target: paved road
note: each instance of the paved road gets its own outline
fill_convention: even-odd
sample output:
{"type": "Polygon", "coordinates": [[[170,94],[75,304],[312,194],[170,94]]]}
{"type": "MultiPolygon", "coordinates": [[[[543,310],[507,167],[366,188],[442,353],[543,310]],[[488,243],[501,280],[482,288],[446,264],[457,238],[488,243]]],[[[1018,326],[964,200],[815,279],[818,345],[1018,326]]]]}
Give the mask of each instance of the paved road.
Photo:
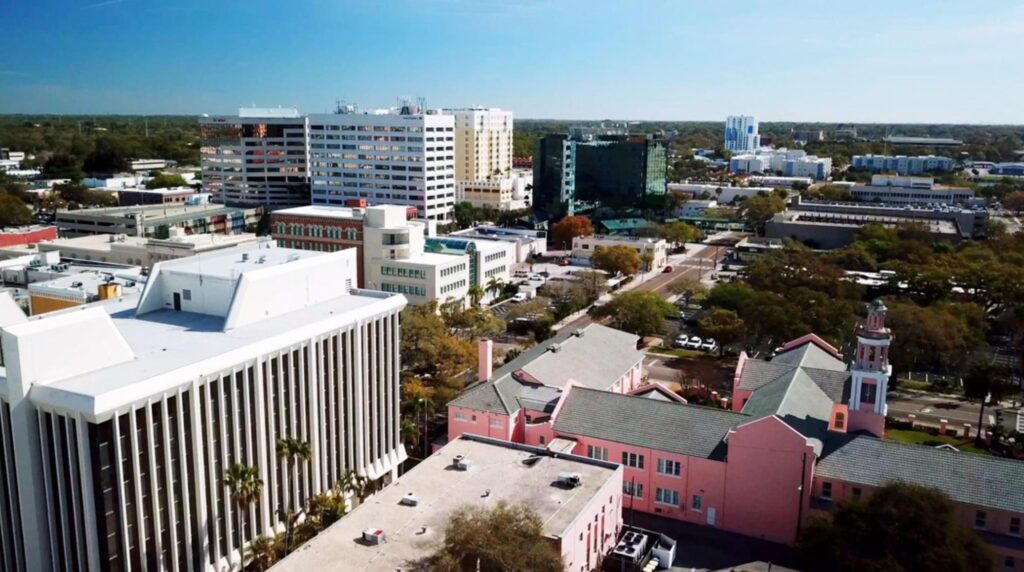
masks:
{"type": "MultiPolygon", "coordinates": [[[[693,257],[678,264],[673,264],[674,272],[657,274],[631,289],[637,291],[652,291],[660,294],[664,299],[672,295],[669,286],[676,281],[686,278],[692,278],[699,279],[706,275],[711,269],[711,261],[719,262],[724,257],[727,249],[723,247],[707,246],[693,257]]],[[[566,324],[561,329],[577,329],[593,323],[594,319],[588,314],[566,324]]]]}
{"type": "MultiPolygon", "coordinates": [[[[892,392],[887,397],[888,412],[890,416],[902,419],[907,419],[908,414],[916,414],[918,423],[933,427],[938,427],[941,419],[947,419],[951,428],[961,429],[964,423],[970,423],[974,429],[978,424],[979,403],[929,395],[912,393],[892,392]]],[[[1016,409],[1000,408],[1003,412],[1003,425],[1010,430],[1016,429],[1016,409]]],[[[988,425],[995,417],[997,407],[986,406],[984,423],[988,425]]]]}

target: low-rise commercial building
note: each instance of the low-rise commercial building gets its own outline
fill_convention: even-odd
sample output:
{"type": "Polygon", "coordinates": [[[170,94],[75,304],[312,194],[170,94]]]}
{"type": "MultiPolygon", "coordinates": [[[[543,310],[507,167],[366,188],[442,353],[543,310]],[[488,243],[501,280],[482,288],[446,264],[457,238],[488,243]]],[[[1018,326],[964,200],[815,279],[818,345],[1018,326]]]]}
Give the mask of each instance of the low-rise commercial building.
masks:
{"type": "Polygon", "coordinates": [[[696,199],[692,200],[689,200],[682,204],[677,211],[678,214],[683,217],[698,217],[703,215],[706,210],[718,207],[718,201],[711,199],[696,199]]]}
{"type": "Polygon", "coordinates": [[[911,223],[921,226],[932,240],[939,241],[959,242],[963,238],[954,220],[912,218],[900,216],[898,211],[891,216],[844,210],[842,212],[830,209],[817,211],[811,210],[787,210],[776,214],[765,224],[765,235],[769,238],[780,239],[787,238],[795,240],[817,249],[832,249],[841,248],[854,242],[858,230],[867,224],[878,224],[889,227],[911,223]]]}
{"type": "Polygon", "coordinates": [[[165,239],[136,237],[138,236],[100,234],[58,239],[37,244],[38,252],[59,252],[62,258],[67,259],[139,266],[148,268],[161,261],[181,258],[229,248],[256,244],[259,238],[253,233],[227,234],[187,234],[180,228],[170,228],[169,236],[165,239]]]}
{"type": "Polygon", "coordinates": [[[666,241],[662,239],[642,237],[599,235],[592,235],[588,236],[578,236],[573,239],[571,256],[578,259],[589,260],[598,247],[625,246],[634,250],[641,256],[648,254],[652,255],[651,269],[657,269],[667,265],[668,246],[666,241]]]}
{"type": "Polygon", "coordinates": [[[0,248],[16,246],[25,246],[35,244],[42,241],[51,240],[57,238],[57,227],[46,225],[30,225],[32,226],[7,227],[0,230],[0,248]]]}
{"type": "Polygon", "coordinates": [[[145,278],[134,269],[132,273],[90,270],[46,281],[32,283],[28,285],[30,315],[38,315],[103,300],[114,299],[127,295],[140,294],[145,284],[145,278]]]}
{"type": "Polygon", "coordinates": [[[975,202],[975,195],[971,188],[936,185],[932,177],[918,177],[883,175],[873,175],[870,185],[855,185],[850,188],[850,195],[856,200],[866,202],[875,202],[904,205],[911,204],[971,204],[975,202]]]}
{"type": "Polygon", "coordinates": [[[96,234],[123,234],[128,236],[166,238],[170,236],[171,229],[177,227],[188,233],[198,234],[205,233],[234,234],[253,231],[263,214],[263,209],[259,207],[245,208],[211,204],[195,205],[158,205],[100,208],[69,211],[62,210],[57,213],[55,223],[63,236],[73,237],[96,234]]]}
{"type": "Polygon", "coordinates": [[[870,155],[854,155],[851,160],[850,168],[882,173],[895,173],[901,175],[913,175],[934,172],[948,172],[954,170],[956,162],[951,158],[932,155],[922,156],[902,156],[870,155]]]}
{"type": "Polygon", "coordinates": [[[734,249],[737,259],[744,263],[749,263],[764,257],[774,251],[779,251],[783,249],[784,245],[782,240],[777,238],[759,237],[744,237],[735,245],[734,249]]]}
{"type": "Polygon", "coordinates": [[[1024,163],[998,163],[988,170],[990,175],[1008,176],[1015,177],[1024,177],[1024,163]]]}
{"type": "Polygon", "coordinates": [[[705,183],[672,183],[667,186],[670,192],[690,193],[696,199],[715,199],[720,205],[731,204],[740,199],[748,198],[762,194],[771,194],[775,188],[768,186],[758,186],[744,187],[705,183]]]}
{"type": "Polygon", "coordinates": [[[514,245],[515,263],[522,263],[527,262],[534,256],[544,256],[547,252],[547,232],[540,230],[521,229],[500,227],[488,225],[482,225],[453,232],[448,236],[507,242],[514,245]]]}
{"type": "Polygon", "coordinates": [[[522,177],[501,177],[484,180],[456,181],[456,203],[469,202],[473,207],[492,209],[502,211],[529,209],[532,204],[532,178],[522,177]]]}
{"type": "Polygon", "coordinates": [[[753,185],[772,188],[792,188],[800,185],[805,186],[809,186],[814,183],[814,179],[810,177],[793,177],[765,175],[751,175],[746,180],[753,185]]]}
{"type": "Polygon", "coordinates": [[[605,555],[614,548],[622,525],[622,468],[616,463],[553,451],[542,446],[527,446],[466,434],[429,457],[369,501],[361,505],[272,568],[274,572],[341,569],[354,571],[417,570],[444,540],[448,518],[459,509],[469,507],[491,508],[500,502],[530,508],[543,524],[542,535],[556,548],[567,571],[590,571],[599,567],[605,555]]]}
{"type": "Polygon", "coordinates": [[[153,205],[196,204],[197,195],[204,195],[189,187],[176,187],[172,188],[155,189],[135,188],[128,188],[117,191],[119,206],[153,205]]]}

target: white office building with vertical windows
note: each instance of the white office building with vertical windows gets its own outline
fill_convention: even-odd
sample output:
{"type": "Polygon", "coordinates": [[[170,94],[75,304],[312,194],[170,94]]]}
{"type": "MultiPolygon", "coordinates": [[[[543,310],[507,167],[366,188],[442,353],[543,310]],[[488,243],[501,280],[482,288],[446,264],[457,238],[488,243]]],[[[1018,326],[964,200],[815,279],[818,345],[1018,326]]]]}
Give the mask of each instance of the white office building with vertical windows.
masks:
{"type": "Polygon", "coordinates": [[[393,475],[405,456],[399,433],[399,314],[407,300],[400,295],[351,289],[356,282],[356,250],[325,253],[287,249],[267,244],[156,263],[141,294],[25,319],[7,298],[0,299],[3,368],[0,372],[0,570],[23,572],[42,570],[128,570],[217,571],[237,567],[239,516],[245,541],[284,530],[277,511],[294,509],[310,496],[330,489],[347,469],[374,479],[393,475]],[[241,514],[222,478],[226,469],[239,462],[256,468],[264,484],[259,500],[241,514]],[[292,468],[277,455],[276,440],[288,436],[309,442],[313,456],[292,468]]]}
{"type": "Polygon", "coordinates": [[[406,106],[400,109],[373,113],[349,112],[309,116],[309,155],[311,196],[313,204],[344,205],[347,199],[365,199],[370,205],[393,204],[417,207],[419,217],[432,220],[448,220],[455,203],[455,118],[451,115],[430,113],[413,106],[406,106]]]}

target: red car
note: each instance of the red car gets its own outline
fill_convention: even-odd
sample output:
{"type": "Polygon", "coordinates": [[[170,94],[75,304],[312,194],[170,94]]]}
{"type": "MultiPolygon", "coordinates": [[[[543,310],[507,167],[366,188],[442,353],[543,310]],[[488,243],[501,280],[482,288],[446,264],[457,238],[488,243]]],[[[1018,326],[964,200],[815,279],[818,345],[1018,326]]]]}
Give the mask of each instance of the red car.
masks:
{"type": "Polygon", "coordinates": [[[669,273],[673,272],[673,267],[671,266],[665,266],[663,270],[663,273],[669,273]]]}

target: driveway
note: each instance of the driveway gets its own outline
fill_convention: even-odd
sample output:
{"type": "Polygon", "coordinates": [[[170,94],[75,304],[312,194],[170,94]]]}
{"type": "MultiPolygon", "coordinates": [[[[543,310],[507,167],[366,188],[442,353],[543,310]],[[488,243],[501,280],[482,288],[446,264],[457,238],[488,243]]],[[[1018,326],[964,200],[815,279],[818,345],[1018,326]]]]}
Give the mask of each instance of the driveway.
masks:
{"type": "Polygon", "coordinates": [[[672,570],[682,571],[727,569],[756,561],[763,561],[795,568],[797,557],[795,550],[787,546],[713,528],[674,520],[651,514],[624,510],[623,516],[626,525],[630,524],[661,533],[677,541],[676,558],[672,570]]]}

